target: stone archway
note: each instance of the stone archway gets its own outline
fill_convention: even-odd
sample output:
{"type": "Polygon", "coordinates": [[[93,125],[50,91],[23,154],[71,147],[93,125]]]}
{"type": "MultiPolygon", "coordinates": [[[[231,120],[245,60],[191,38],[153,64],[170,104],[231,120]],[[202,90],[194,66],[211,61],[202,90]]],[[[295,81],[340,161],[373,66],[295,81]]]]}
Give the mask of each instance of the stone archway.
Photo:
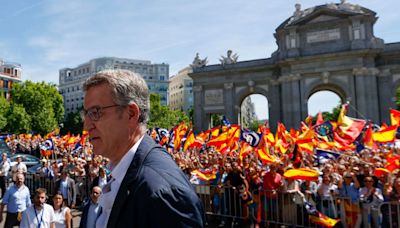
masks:
{"type": "Polygon", "coordinates": [[[336,107],[340,104],[343,104],[343,99],[336,93],[330,90],[319,90],[312,94],[308,99],[308,115],[314,116],[320,112],[330,112],[336,107]]]}
{"type": "Polygon", "coordinates": [[[239,124],[244,127],[247,128],[255,124],[257,125],[262,124],[269,119],[269,105],[268,98],[265,96],[261,94],[254,93],[249,95],[244,98],[240,106],[240,110],[239,114],[238,119],[239,124]]]}

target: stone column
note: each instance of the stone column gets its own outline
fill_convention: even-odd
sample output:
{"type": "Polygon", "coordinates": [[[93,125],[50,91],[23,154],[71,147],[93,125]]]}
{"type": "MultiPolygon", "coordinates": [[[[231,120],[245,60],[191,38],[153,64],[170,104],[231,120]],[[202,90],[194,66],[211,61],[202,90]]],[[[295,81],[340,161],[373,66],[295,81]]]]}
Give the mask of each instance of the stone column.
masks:
{"type": "Polygon", "coordinates": [[[224,104],[225,114],[228,119],[232,124],[235,123],[236,125],[237,121],[237,115],[235,118],[234,101],[234,84],[231,82],[227,83],[224,83],[224,104]]]}
{"type": "Polygon", "coordinates": [[[356,98],[355,96],[356,104],[355,108],[357,109],[356,116],[357,118],[364,119],[364,118],[374,121],[372,122],[380,123],[378,92],[377,77],[379,70],[373,67],[369,68],[363,67],[361,68],[354,68],[353,71],[354,79],[355,83],[354,87],[356,98]]]}
{"type": "Polygon", "coordinates": [[[389,109],[392,108],[396,108],[396,103],[395,105],[396,97],[396,90],[395,85],[393,85],[392,79],[392,75],[390,69],[384,69],[379,73],[378,78],[378,89],[380,116],[380,122],[384,122],[388,124],[390,124],[390,118],[389,109]],[[393,89],[388,89],[391,88],[393,89]]]}
{"type": "Polygon", "coordinates": [[[281,87],[282,109],[282,120],[285,125],[289,128],[291,127],[295,128],[299,127],[301,119],[301,106],[300,81],[300,74],[295,75],[291,74],[287,76],[283,76],[279,79],[281,82],[281,87]]]}
{"type": "Polygon", "coordinates": [[[194,85],[196,86],[193,86],[194,106],[193,104],[194,112],[194,124],[193,128],[195,133],[198,133],[206,129],[208,127],[204,127],[209,123],[207,123],[207,119],[205,115],[203,107],[204,107],[204,93],[203,89],[201,85],[194,85]]]}

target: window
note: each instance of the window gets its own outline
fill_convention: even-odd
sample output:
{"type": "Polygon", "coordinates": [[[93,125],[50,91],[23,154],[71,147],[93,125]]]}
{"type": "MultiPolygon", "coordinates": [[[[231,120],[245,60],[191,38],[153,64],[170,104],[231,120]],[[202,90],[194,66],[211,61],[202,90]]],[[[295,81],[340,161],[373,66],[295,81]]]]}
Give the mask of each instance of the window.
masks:
{"type": "Polygon", "coordinates": [[[165,76],[160,76],[160,80],[165,80],[165,76]]]}
{"type": "Polygon", "coordinates": [[[4,88],[8,88],[8,80],[4,80],[3,82],[3,86],[4,88]]]}

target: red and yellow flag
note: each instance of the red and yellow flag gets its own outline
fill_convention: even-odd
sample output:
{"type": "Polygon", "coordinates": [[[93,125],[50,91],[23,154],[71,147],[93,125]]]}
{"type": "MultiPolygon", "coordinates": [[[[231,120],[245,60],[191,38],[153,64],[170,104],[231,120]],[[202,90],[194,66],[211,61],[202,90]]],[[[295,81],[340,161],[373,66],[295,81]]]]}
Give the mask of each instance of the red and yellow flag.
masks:
{"type": "Polygon", "coordinates": [[[287,178],[299,180],[305,180],[314,181],[318,180],[319,175],[320,175],[318,171],[312,169],[304,168],[301,168],[297,169],[290,169],[286,171],[283,175],[287,178]]]}
{"type": "Polygon", "coordinates": [[[400,125],[400,111],[394,109],[390,109],[390,113],[391,125],[400,125]]]}
{"type": "Polygon", "coordinates": [[[373,132],[372,135],[373,141],[381,143],[389,143],[394,141],[395,139],[396,134],[398,125],[394,125],[387,127],[387,128],[377,132],[373,132]]]}

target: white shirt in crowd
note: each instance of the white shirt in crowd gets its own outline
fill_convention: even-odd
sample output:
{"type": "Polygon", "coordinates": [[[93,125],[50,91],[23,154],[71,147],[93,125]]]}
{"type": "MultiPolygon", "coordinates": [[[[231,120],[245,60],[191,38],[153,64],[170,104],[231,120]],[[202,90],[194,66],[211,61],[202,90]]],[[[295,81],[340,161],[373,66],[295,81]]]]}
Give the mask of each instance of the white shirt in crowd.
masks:
{"type": "Polygon", "coordinates": [[[27,166],[22,162],[20,163],[18,165],[18,163],[13,166],[11,170],[12,170],[13,177],[13,181],[16,181],[16,175],[19,173],[25,173],[23,174],[27,173],[27,166]]]}
{"type": "Polygon", "coordinates": [[[43,208],[39,211],[35,209],[34,205],[32,205],[25,210],[22,215],[22,219],[20,225],[20,227],[27,228],[50,228],[50,225],[54,223],[55,219],[55,216],[53,208],[51,205],[44,203],[43,208]]]}

